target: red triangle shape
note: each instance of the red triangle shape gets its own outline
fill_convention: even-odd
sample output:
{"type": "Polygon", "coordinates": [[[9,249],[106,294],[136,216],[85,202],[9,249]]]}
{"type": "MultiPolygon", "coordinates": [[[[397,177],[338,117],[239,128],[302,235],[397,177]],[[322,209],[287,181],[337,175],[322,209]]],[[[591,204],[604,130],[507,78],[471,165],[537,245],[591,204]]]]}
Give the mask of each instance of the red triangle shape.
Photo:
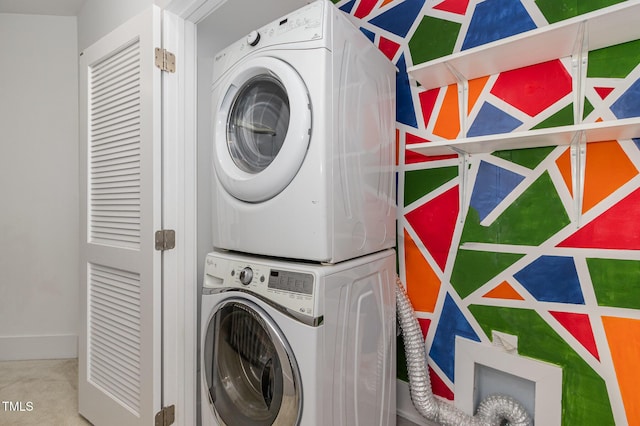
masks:
{"type": "MultiPolygon", "coordinates": [[[[430,161],[434,161],[453,158],[457,158],[457,154],[448,155],[430,156],[426,156],[407,149],[405,151],[405,164],[409,164],[430,161]]],[[[430,142],[427,140],[419,137],[410,133],[406,133],[405,141],[406,145],[414,144],[419,143],[430,142]]]]}
{"type": "Polygon", "coordinates": [[[374,8],[376,3],[377,3],[377,0],[361,0],[359,5],[354,14],[355,17],[359,18],[363,18],[369,14],[373,9],[374,8]]]}
{"type": "Polygon", "coordinates": [[[577,231],[559,244],[558,247],[590,248],[632,250],[640,250],[640,188],[636,190],[577,231]]]}
{"type": "Polygon", "coordinates": [[[454,393],[434,371],[430,366],[429,369],[429,373],[432,389],[434,394],[452,401],[454,400],[454,393]]]}
{"type": "Polygon", "coordinates": [[[576,313],[558,312],[550,311],[550,314],[566,329],[597,359],[600,360],[595,339],[593,333],[589,317],[587,314],[576,313]]]}
{"type": "Polygon", "coordinates": [[[424,245],[441,269],[444,270],[451,245],[459,211],[459,197],[458,186],[455,186],[421,206],[406,214],[407,219],[417,234],[424,245]]]}
{"type": "Polygon", "coordinates": [[[601,99],[605,99],[614,89],[615,88],[603,87],[594,87],[594,89],[601,98],[601,99]]]}
{"type": "Polygon", "coordinates": [[[434,109],[440,89],[435,89],[429,90],[419,93],[419,99],[423,116],[423,120],[425,127],[427,127],[434,109]]]}
{"type": "Polygon", "coordinates": [[[380,36],[379,44],[378,46],[380,51],[382,51],[390,60],[394,60],[393,59],[397,51],[399,50],[400,46],[399,44],[384,37],[380,36]]]}
{"type": "Polygon", "coordinates": [[[418,318],[418,322],[420,326],[422,331],[423,339],[426,339],[426,336],[428,332],[431,323],[431,319],[418,318]]]}
{"type": "Polygon", "coordinates": [[[433,8],[436,9],[457,14],[461,15],[465,15],[469,2],[469,0],[445,0],[433,8]]]}
{"type": "Polygon", "coordinates": [[[405,142],[406,140],[406,144],[413,144],[420,143],[429,142],[429,140],[419,137],[410,133],[408,133],[407,132],[405,142]]]}

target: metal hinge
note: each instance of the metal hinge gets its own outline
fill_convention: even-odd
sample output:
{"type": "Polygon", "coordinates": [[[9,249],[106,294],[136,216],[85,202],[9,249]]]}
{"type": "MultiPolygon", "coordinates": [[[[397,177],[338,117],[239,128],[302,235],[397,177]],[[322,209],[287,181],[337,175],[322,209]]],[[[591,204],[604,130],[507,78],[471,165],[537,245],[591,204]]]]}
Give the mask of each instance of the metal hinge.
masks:
{"type": "Polygon", "coordinates": [[[173,424],[175,420],[175,405],[170,405],[172,406],[165,407],[155,415],[155,426],[168,426],[173,424]]]}
{"type": "Polygon", "coordinates": [[[169,250],[175,248],[175,230],[160,230],[155,232],[155,249],[160,251],[169,250]]]}
{"type": "Polygon", "coordinates": [[[176,65],[176,61],[174,53],[169,52],[165,49],[161,48],[155,48],[155,65],[163,71],[167,71],[171,73],[175,72],[176,65]]]}

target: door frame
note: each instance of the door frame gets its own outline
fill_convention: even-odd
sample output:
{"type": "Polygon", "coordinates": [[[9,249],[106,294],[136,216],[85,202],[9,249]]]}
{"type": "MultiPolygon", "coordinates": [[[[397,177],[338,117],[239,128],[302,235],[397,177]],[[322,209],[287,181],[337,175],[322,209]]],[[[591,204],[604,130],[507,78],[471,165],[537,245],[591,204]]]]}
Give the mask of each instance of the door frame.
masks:
{"type": "Polygon", "coordinates": [[[163,10],[162,25],[162,47],[176,55],[176,73],[163,73],[162,83],[163,185],[163,228],[176,230],[176,249],[163,252],[163,380],[162,389],[164,406],[176,405],[175,425],[198,425],[197,399],[198,336],[197,233],[197,121],[197,24],[227,0],[170,0],[163,10]]]}

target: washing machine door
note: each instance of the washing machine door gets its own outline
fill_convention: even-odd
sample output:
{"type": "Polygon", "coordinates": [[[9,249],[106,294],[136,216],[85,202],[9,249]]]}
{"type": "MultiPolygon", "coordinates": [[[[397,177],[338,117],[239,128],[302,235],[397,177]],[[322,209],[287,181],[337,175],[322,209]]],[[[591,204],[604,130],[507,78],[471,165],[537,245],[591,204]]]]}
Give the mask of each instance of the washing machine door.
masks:
{"type": "Polygon", "coordinates": [[[230,74],[229,79],[214,89],[214,96],[217,101],[214,105],[214,168],[219,181],[227,192],[239,200],[255,203],[270,199],[286,188],[300,169],[309,145],[311,130],[311,105],[307,88],[297,71],[284,61],[271,57],[258,57],[246,61],[230,74]]]}
{"type": "Polygon", "coordinates": [[[203,349],[204,356],[203,365],[204,380],[209,394],[209,402],[213,408],[216,417],[222,424],[242,426],[293,425],[298,423],[301,413],[302,403],[299,372],[291,350],[279,329],[269,316],[255,304],[245,299],[228,299],[216,307],[209,322],[203,349]]]}

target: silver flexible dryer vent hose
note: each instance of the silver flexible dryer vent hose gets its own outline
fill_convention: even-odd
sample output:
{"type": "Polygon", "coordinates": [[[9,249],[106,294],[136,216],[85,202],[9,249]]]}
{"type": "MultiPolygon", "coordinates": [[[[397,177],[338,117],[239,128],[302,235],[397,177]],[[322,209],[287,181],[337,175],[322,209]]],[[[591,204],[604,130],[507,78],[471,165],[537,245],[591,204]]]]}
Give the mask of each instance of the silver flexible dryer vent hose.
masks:
{"type": "Polygon", "coordinates": [[[397,278],[396,298],[397,304],[397,313],[402,331],[407,362],[411,399],[418,412],[427,419],[446,426],[532,426],[532,421],[529,415],[519,402],[509,396],[497,395],[491,395],[481,401],[475,416],[469,416],[452,405],[434,397],[431,387],[427,364],[426,352],[421,329],[402,282],[397,278]]]}

